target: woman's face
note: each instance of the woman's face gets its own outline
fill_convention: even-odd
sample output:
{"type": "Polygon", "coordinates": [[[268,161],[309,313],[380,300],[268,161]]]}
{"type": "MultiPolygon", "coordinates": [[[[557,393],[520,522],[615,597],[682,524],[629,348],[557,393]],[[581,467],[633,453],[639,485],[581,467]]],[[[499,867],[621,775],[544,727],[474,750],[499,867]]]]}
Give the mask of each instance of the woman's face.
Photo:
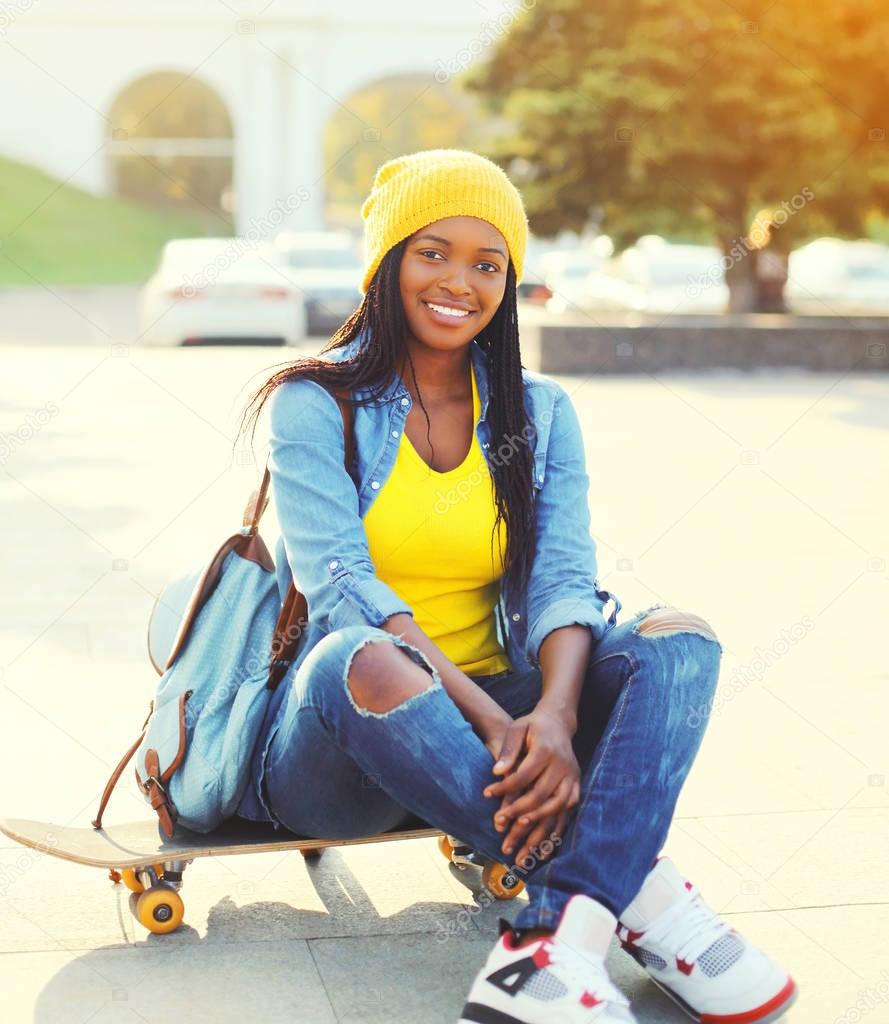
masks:
{"type": "Polygon", "coordinates": [[[414,339],[432,348],[451,349],[465,346],[491,321],[505,294],[508,251],[505,239],[494,226],[479,218],[468,216],[454,216],[433,222],[411,235],[404,250],[400,271],[400,292],[410,332],[414,339]],[[456,311],[447,314],[442,308],[456,311]]]}

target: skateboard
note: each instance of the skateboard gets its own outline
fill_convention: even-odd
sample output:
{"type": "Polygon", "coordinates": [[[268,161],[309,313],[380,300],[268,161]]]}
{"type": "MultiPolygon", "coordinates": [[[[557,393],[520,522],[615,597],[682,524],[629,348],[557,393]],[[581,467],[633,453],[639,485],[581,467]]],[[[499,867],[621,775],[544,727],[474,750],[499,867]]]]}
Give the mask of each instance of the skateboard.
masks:
{"type": "Polygon", "coordinates": [[[131,891],[130,908],[137,920],[151,933],[164,934],[175,931],[184,920],[184,905],[180,893],[184,870],[192,861],[206,857],[298,850],[308,859],[319,857],[325,848],[437,836],[439,849],[458,869],[481,866],[483,886],[497,899],[512,899],[524,889],[524,884],[507,866],[481,856],[465,844],[417,819],[416,826],[350,840],[306,838],[265,825],[234,818],[210,834],[199,834],[179,828],[171,840],[161,834],[156,821],[133,822],[100,829],[62,826],[47,822],[19,819],[4,819],[0,821],[0,832],[20,844],[63,860],[108,870],[113,883],[122,883],[131,891]]]}

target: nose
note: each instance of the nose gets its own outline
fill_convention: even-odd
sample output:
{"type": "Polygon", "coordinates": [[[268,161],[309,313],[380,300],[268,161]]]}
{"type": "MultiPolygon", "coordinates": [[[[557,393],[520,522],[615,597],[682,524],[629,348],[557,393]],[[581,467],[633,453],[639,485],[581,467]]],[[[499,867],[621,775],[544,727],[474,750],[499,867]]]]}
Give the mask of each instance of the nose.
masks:
{"type": "Polygon", "coordinates": [[[452,265],[450,274],[441,281],[441,285],[455,295],[465,295],[471,292],[471,288],[467,283],[465,279],[466,272],[464,268],[452,265]]]}

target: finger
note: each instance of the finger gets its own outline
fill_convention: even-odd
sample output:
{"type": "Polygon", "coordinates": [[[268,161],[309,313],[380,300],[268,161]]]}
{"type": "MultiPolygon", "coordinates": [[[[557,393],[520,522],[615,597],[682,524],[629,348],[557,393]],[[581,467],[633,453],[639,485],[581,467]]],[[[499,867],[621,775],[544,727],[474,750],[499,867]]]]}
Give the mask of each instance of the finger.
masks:
{"type": "Polygon", "coordinates": [[[534,810],[553,793],[563,778],[557,769],[550,766],[539,775],[537,779],[522,792],[506,794],[511,798],[508,807],[503,810],[511,819],[530,810],[534,810]]]}
{"type": "Polygon", "coordinates": [[[519,815],[519,820],[531,824],[544,818],[558,814],[569,807],[569,799],[573,788],[570,780],[563,780],[549,796],[545,796],[536,807],[525,808],[522,804],[523,797],[514,804],[511,812],[519,815]]]}
{"type": "Polygon", "coordinates": [[[561,845],[570,817],[568,812],[564,811],[555,816],[554,822],[543,842],[546,846],[545,860],[551,858],[561,845]]]}
{"type": "Polygon", "coordinates": [[[489,784],[484,791],[486,796],[497,796],[507,793],[513,793],[525,789],[537,778],[547,765],[551,756],[549,751],[537,749],[528,752],[517,766],[504,778],[489,784]]]}
{"type": "Polygon", "coordinates": [[[503,799],[500,806],[494,815],[494,826],[497,831],[503,831],[510,823],[511,819],[509,813],[509,809],[512,803],[517,799],[517,795],[507,794],[503,799]]]}
{"type": "MultiPolygon", "coordinates": [[[[562,802],[547,813],[555,813],[566,806],[570,790],[571,780],[561,777],[556,770],[548,770],[541,775],[530,789],[519,795],[511,806],[509,811],[510,817],[525,816],[539,811],[545,802],[558,793],[562,802]]],[[[534,818],[529,818],[529,823],[534,818]]]]}
{"type": "Polygon", "coordinates": [[[535,831],[535,839],[538,855],[541,860],[549,860],[559,848],[569,820],[569,813],[564,811],[558,814],[550,816],[539,823],[535,831]]]}
{"type": "Polygon", "coordinates": [[[527,731],[527,725],[520,722],[514,722],[507,731],[499,754],[492,769],[495,774],[504,775],[511,771],[521,753],[524,744],[527,731]]]}
{"type": "Polygon", "coordinates": [[[531,830],[521,848],[516,855],[515,859],[515,863],[522,865],[526,862],[526,858],[530,858],[537,862],[544,859],[540,847],[547,835],[549,826],[547,822],[543,822],[531,830]]]}
{"type": "Polygon", "coordinates": [[[529,831],[529,825],[520,825],[515,821],[511,826],[500,848],[504,854],[511,857],[515,850],[520,844],[529,831]]]}

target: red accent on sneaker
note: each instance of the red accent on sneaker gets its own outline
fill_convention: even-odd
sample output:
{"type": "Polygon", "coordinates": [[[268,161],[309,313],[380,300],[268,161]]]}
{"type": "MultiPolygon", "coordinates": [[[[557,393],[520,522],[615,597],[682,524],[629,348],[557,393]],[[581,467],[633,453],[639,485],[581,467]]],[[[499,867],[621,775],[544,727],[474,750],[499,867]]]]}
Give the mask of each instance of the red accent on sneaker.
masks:
{"type": "Polygon", "coordinates": [[[513,932],[509,930],[504,932],[501,938],[504,948],[511,952],[524,948],[543,941],[540,936],[525,937],[517,942],[513,932]]]}
{"type": "Polygon", "coordinates": [[[635,947],[638,940],[644,937],[645,931],[638,931],[628,930],[626,937],[621,940],[622,944],[626,947],[635,947]]]}
{"type": "Polygon", "coordinates": [[[546,944],[542,941],[532,956],[533,963],[539,968],[543,968],[549,965],[551,962],[546,944]]]}
{"type": "Polygon", "coordinates": [[[692,972],[694,967],[694,963],[690,963],[677,957],[676,962],[678,971],[686,975],[690,975],[692,972]]]}
{"type": "Polygon", "coordinates": [[[595,997],[592,993],[585,991],[581,998],[581,1003],[584,1007],[591,1008],[601,1004],[602,1000],[595,997]]]}
{"type": "Polygon", "coordinates": [[[700,1024],[753,1024],[772,1013],[793,997],[797,988],[796,984],[792,978],[788,978],[788,982],[778,994],[757,1008],[742,1013],[725,1015],[711,1014],[703,1014],[700,1019],[700,1024]]]}

